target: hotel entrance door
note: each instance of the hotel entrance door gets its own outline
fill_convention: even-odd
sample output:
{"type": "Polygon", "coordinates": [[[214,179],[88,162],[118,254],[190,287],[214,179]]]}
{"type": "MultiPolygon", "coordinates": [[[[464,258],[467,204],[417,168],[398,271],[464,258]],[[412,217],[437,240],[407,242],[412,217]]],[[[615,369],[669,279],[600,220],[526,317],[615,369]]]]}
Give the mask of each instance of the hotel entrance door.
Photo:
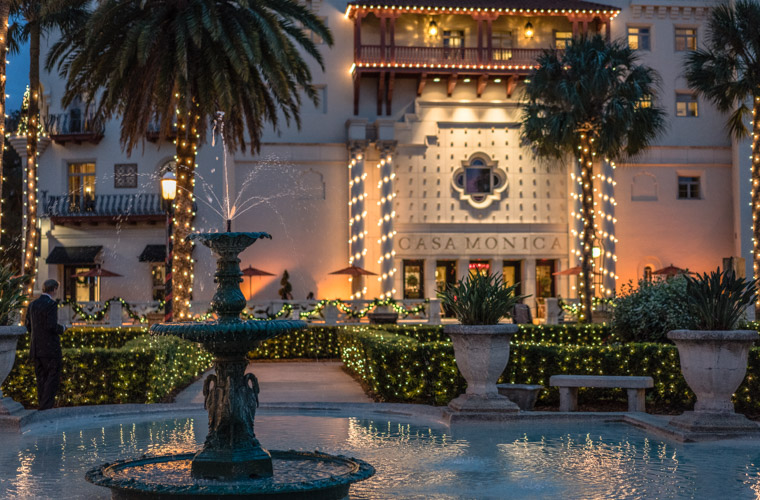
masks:
{"type": "MultiPolygon", "coordinates": [[[[435,273],[436,287],[437,291],[443,291],[450,285],[456,284],[457,280],[457,263],[453,260],[440,260],[436,262],[436,269],[435,273]]],[[[451,312],[444,307],[442,311],[442,316],[451,317],[451,312]]]]}

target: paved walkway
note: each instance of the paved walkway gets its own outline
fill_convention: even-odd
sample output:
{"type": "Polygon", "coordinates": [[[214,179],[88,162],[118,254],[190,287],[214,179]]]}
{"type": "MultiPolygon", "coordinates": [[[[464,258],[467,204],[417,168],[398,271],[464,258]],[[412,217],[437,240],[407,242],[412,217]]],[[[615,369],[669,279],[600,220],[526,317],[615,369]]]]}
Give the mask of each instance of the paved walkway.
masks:
{"type": "MultiPolygon", "coordinates": [[[[364,394],[360,385],[344,371],[341,361],[297,362],[255,362],[249,365],[247,371],[256,373],[261,390],[260,403],[304,403],[308,402],[349,403],[368,403],[373,401],[364,394]]],[[[202,387],[206,374],[178,395],[174,403],[181,404],[203,404],[202,387]]]]}

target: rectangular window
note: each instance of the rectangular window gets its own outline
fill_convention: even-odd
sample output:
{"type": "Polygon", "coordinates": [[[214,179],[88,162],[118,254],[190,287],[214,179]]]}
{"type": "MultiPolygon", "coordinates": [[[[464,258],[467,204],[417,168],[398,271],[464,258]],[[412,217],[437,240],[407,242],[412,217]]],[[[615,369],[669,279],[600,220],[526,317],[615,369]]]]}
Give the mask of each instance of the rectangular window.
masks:
{"type": "Polygon", "coordinates": [[[444,30],[443,32],[442,41],[444,49],[444,57],[449,60],[454,59],[462,59],[464,56],[463,48],[464,48],[464,30],[444,30]]]}
{"type": "Polygon", "coordinates": [[[512,58],[513,37],[511,31],[497,31],[492,33],[492,54],[494,60],[508,60],[512,58]]]}
{"type": "Polygon", "coordinates": [[[651,50],[650,41],[650,27],[628,27],[628,43],[630,48],[636,50],[642,50],[647,51],[651,50]]]}
{"type": "Polygon", "coordinates": [[[554,45],[556,49],[562,50],[566,49],[568,44],[573,38],[573,32],[554,31],[554,45]]]}
{"type": "Polygon", "coordinates": [[[465,170],[465,193],[470,194],[487,194],[492,192],[491,180],[492,180],[491,168],[485,168],[467,167],[465,170]]]}
{"type": "Polygon", "coordinates": [[[692,93],[682,92],[676,93],[676,117],[698,117],[698,103],[696,95],[692,93]]]}
{"type": "Polygon", "coordinates": [[[165,263],[151,263],[150,267],[151,271],[152,295],[152,300],[156,301],[163,300],[165,296],[165,271],[166,267],[165,263]]]}
{"type": "Polygon", "coordinates": [[[91,211],[95,210],[95,163],[68,163],[68,192],[70,203],[70,210],[74,212],[91,211]]]}
{"type": "Polygon", "coordinates": [[[695,28],[675,28],[675,51],[687,51],[696,50],[697,46],[697,36],[695,28]]]}
{"type": "Polygon", "coordinates": [[[74,275],[94,269],[95,266],[89,265],[64,265],[63,281],[64,291],[64,299],[69,299],[77,302],[100,301],[100,296],[99,277],[75,277],[74,275]]]}
{"type": "Polygon", "coordinates": [[[637,108],[651,108],[652,106],[652,97],[651,95],[648,95],[641,98],[636,105],[637,108]]]}
{"type": "Polygon", "coordinates": [[[480,274],[486,275],[490,273],[490,262],[487,260],[471,260],[469,263],[469,271],[471,275],[480,274]]]}
{"type": "Polygon", "coordinates": [[[700,176],[678,176],[678,199],[700,199],[700,176]]]}
{"type": "Polygon", "coordinates": [[[420,299],[424,298],[424,277],[423,273],[424,269],[424,260],[403,260],[403,267],[404,289],[404,299],[420,299]]]}
{"type": "MultiPolygon", "coordinates": [[[[317,45],[324,44],[324,40],[318,34],[311,30],[307,30],[307,35],[312,42],[317,45]]],[[[318,19],[327,27],[327,17],[323,16],[318,16],[318,19]]]]}
{"type": "Polygon", "coordinates": [[[555,291],[555,281],[553,273],[555,272],[556,266],[556,260],[550,260],[542,259],[536,261],[536,299],[556,296],[555,291]]]}
{"type": "Polygon", "coordinates": [[[114,164],[114,188],[138,188],[137,175],[137,164],[114,164]]]}

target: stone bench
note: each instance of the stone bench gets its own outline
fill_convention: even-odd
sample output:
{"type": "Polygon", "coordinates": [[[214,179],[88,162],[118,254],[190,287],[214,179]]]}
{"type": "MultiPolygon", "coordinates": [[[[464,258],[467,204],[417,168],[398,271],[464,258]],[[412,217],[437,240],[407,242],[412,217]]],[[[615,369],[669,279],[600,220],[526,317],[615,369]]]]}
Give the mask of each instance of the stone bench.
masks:
{"type": "Polygon", "coordinates": [[[646,376],[607,376],[585,375],[555,375],[550,377],[550,386],[559,388],[560,396],[560,411],[564,412],[577,411],[577,400],[578,388],[582,387],[601,388],[622,388],[627,390],[628,398],[628,412],[645,412],[645,389],[653,387],[653,378],[646,376]]]}

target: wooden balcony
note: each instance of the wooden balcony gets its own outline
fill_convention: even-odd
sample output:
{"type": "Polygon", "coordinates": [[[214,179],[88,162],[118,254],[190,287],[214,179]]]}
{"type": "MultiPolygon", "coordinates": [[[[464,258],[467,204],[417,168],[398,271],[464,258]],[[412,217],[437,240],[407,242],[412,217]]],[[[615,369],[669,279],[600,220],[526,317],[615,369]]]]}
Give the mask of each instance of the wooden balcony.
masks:
{"type": "Polygon", "coordinates": [[[537,57],[542,53],[544,49],[529,49],[519,48],[501,49],[455,48],[420,46],[397,46],[363,45],[357,52],[356,67],[362,69],[373,69],[391,68],[402,73],[405,69],[417,73],[420,69],[443,70],[454,70],[458,72],[475,73],[486,71],[511,72],[515,74],[528,74],[535,66],[537,57]]]}

